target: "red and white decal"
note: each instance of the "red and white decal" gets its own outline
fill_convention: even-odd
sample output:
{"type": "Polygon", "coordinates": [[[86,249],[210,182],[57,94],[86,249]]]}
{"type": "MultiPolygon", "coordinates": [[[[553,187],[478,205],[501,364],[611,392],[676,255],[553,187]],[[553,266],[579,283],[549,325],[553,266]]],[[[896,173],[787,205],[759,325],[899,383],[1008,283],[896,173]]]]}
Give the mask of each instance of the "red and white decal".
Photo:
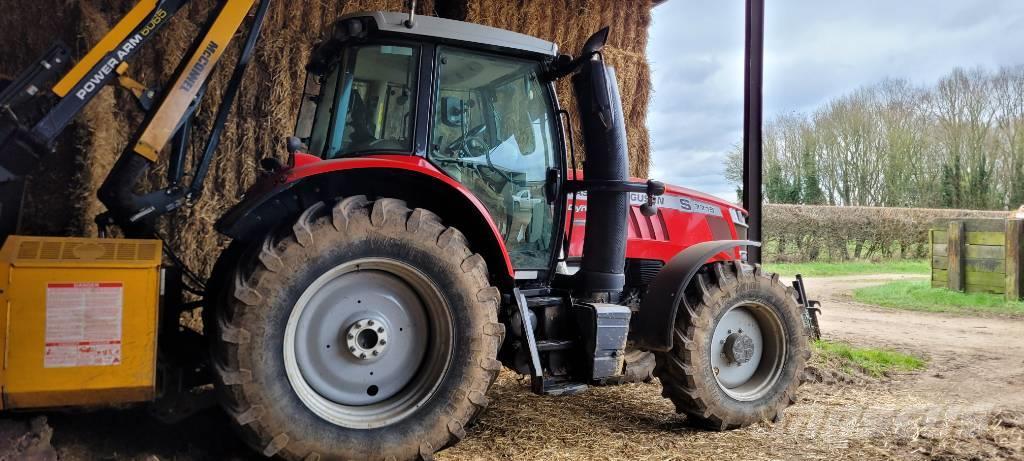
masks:
{"type": "MultiPolygon", "coordinates": [[[[694,213],[712,216],[723,217],[722,209],[717,205],[709,203],[686,196],[663,194],[665,195],[655,197],[655,203],[657,207],[664,208],[687,213],[694,213]]],[[[629,200],[631,205],[638,206],[647,203],[647,193],[629,193],[629,200]]],[[[577,194],[577,212],[585,212],[587,195],[585,190],[577,194]]]]}
{"type": "Polygon", "coordinates": [[[121,360],[122,321],[123,303],[123,282],[78,283],[67,283],[48,283],[46,290],[46,321],[44,367],[49,368],[120,365],[121,360]]]}
{"type": "MultiPolygon", "coordinates": [[[[696,213],[720,217],[723,217],[720,207],[712,204],[688,197],[675,195],[664,194],[664,195],[655,197],[655,204],[660,208],[665,208],[683,212],[696,213]]],[[[630,193],[630,205],[644,205],[647,201],[647,194],[643,193],[630,193]]]]}

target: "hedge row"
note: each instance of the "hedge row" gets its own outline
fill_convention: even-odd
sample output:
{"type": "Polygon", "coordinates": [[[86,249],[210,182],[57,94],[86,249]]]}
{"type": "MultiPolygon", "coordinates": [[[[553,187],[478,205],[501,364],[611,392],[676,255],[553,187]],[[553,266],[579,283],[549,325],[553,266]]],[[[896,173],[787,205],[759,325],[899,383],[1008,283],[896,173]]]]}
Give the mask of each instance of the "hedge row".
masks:
{"type": "Polygon", "coordinates": [[[928,229],[935,220],[965,218],[1006,218],[1010,213],[1003,211],[990,211],[943,209],[817,206],[809,205],[764,205],[765,260],[772,262],[840,261],[856,259],[914,259],[927,257],[928,229]]]}

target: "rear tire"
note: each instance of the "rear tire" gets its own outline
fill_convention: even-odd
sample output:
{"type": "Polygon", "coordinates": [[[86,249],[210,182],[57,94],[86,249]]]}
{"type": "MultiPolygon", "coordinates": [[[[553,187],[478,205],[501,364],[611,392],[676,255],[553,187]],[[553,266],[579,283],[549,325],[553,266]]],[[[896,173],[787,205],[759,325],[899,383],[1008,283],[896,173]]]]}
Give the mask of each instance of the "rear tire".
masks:
{"type": "Polygon", "coordinates": [[[243,437],[257,452],[286,459],[424,459],[465,437],[465,428],[489,404],[485,395],[501,368],[496,356],[505,331],[497,319],[499,291],[490,285],[483,258],[471,252],[461,232],[443,225],[437,216],[423,209],[411,210],[400,200],[383,198],[374,201],[358,196],[308,208],[291,228],[248,249],[236,264],[226,300],[217,311],[213,341],[213,364],[223,407],[237,423],[243,437]]]}
{"type": "Polygon", "coordinates": [[[801,375],[810,353],[799,306],[791,293],[774,274],[765,274],[759,266],[752,270],[739,262],[713,264],[697,276],[687,289],[676,319],[673,348],[669,351],[656,353],[657,365],[655,373],[663,385],[663,395],[674,402],[677,412],[686,414],[696,425],[715,430],[724,430],[746,426],[761,421],[775,421],[781,418],[783,410],[795,401],[801,375]]]}

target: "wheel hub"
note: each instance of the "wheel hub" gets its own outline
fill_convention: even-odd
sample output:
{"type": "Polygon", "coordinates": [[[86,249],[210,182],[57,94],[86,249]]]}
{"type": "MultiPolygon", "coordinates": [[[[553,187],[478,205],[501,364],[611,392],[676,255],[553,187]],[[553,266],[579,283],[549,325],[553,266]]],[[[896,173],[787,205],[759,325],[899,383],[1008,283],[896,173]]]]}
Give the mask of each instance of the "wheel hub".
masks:
{"type": "Polygon", "coordinates": [[[752,338],[742,333],[742,329],[739,332],[731,334],[726,338],[725,342],[724,351],[728,360],[738,365],[742,365],[748,362],[753,358],[755,350],[755,345],[752,338]]]}
{"type": "Polygon", "coordinates": [[[755,400],[769,391],[778,378],[784,360],[786,345],[781,322],[776,314],[768,307],[759,303],[738,303],[725,311],[715,326],[710,350],[712,371],[720,388],[732,398],[743,401],[755,400]]]}
{"type": "Polygon", "coordinates": [[[346,335],[346,345],[349,352],[356,358],[363,361],[373,360],[381,356],[387,350],[388,331],[383,322],[377,321],[369,318],[365,318],[357,321],[348,328],[346,335]]]}
{"type": "Polygon", "coordinates": [[[428,342],[426,308],[413,288],[399,277],[382,271],[358,270],[334,278],[320,287],[306,305],[297,325],[295,353],[299,370],[312,389],[327,400],[340,404],[354,406],[375,404],[397,395],[414,377],[423,359],[428,342]]]}
{"type": "Polygon", "coordinates": [[[284,335],[284,362],[290,384],[304,405],[320,417],[336,425],[365,429],[387,425],[410,415],[436,390],[449,363],[452,349],[452,321],[447,304],[437,287],[422,272],[403,262],[381,258],[367,258],[344,263],[327,271],[307,287],[294,306],[284,335]]]}

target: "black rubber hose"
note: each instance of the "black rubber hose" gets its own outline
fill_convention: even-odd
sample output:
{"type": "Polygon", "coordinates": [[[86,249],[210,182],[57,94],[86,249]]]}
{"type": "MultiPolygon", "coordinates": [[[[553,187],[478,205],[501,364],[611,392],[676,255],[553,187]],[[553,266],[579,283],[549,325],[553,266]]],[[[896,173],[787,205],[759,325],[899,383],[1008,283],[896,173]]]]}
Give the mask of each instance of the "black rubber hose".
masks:
{"type": "Polygon", "coordinates": [[[132,152],[124,152],[117,161],[99,189],[97,195],[100,201],[107,209],[115,224],[120,227],[127,237],[138,238],[151,237],[153,228],[151,219],[144,219],[137,221],[132,221],[132,214],[139,212],[141,205],[139,198],[134,192],[135,187],[139,180],[148,170],[151,162],[145,158],[132,152]]]}

